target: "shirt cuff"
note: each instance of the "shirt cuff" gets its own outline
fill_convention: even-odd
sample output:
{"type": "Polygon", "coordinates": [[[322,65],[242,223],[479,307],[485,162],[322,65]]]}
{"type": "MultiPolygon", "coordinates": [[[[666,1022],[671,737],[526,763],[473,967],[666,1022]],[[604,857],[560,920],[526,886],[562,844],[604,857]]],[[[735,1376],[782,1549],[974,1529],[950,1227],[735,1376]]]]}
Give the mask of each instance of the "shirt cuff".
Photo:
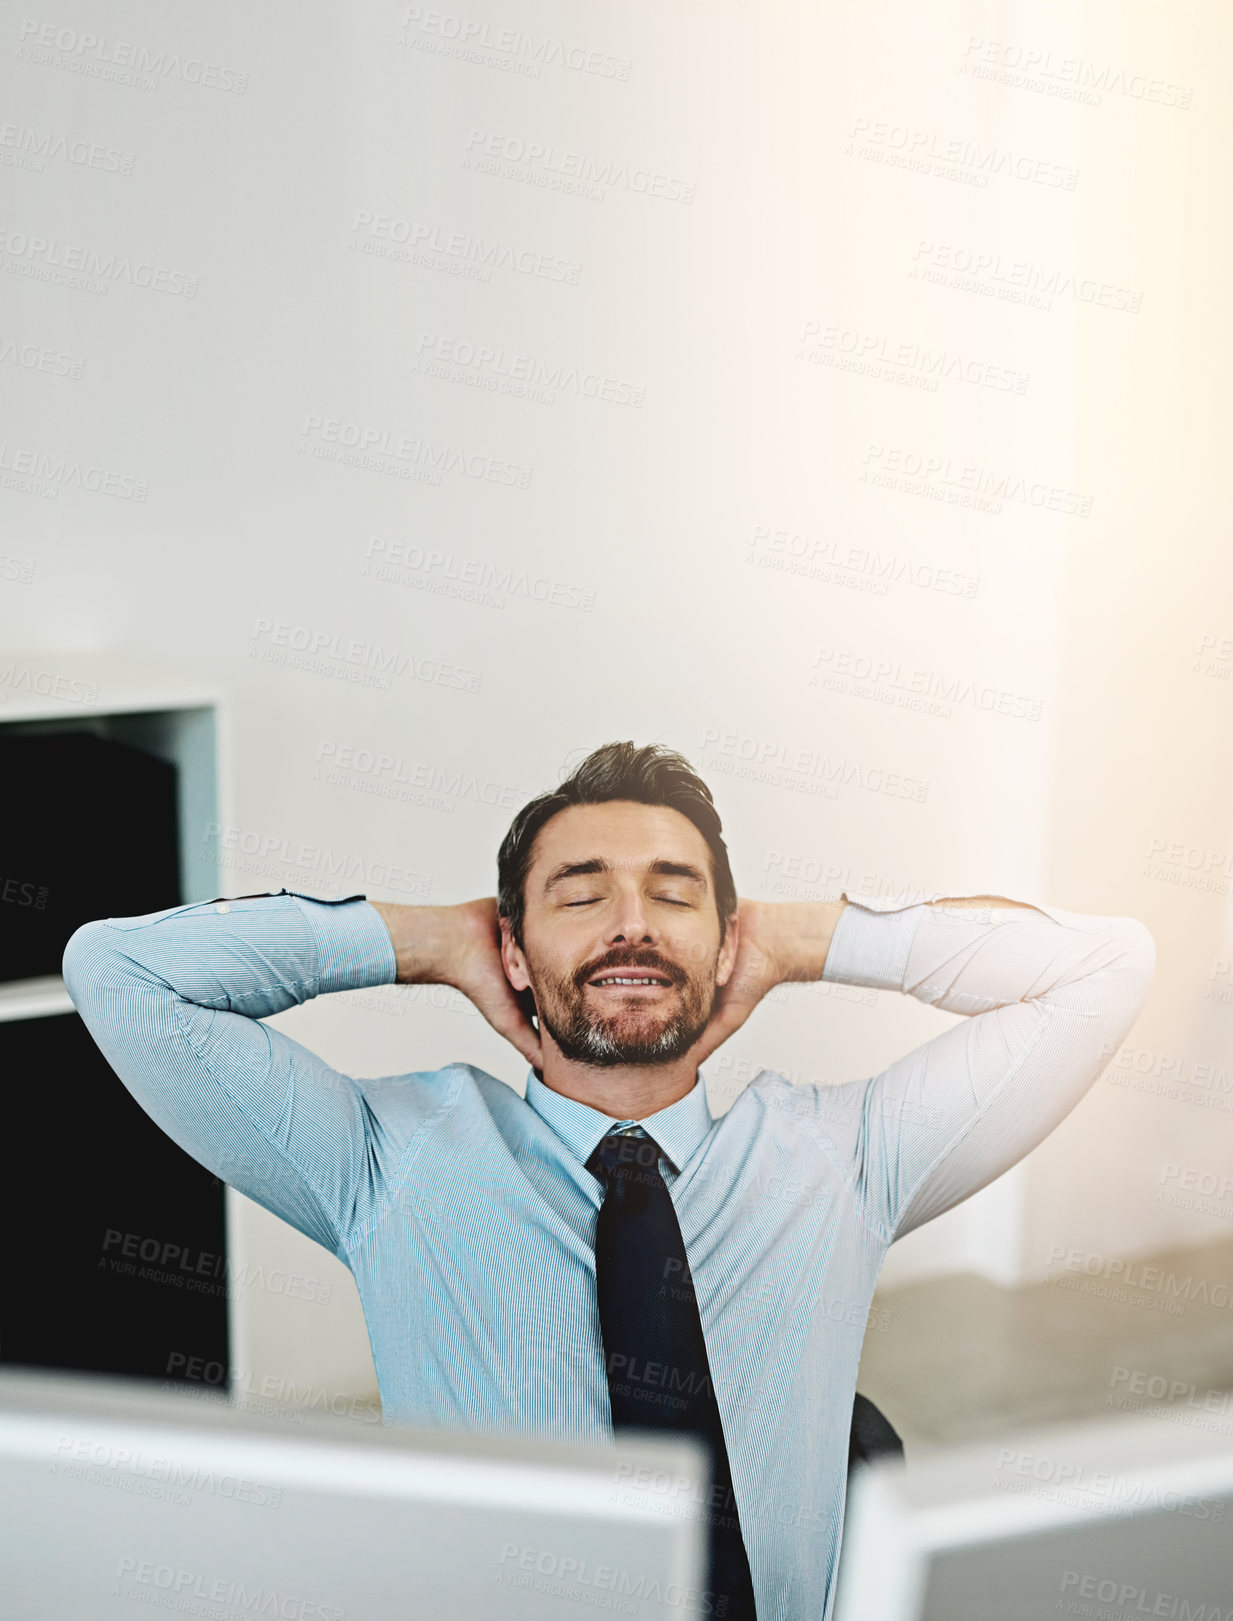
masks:
{"type": "Polygon", "coordinates": [[[396,958],[390,934],[380,914],[362,897],[333,902],[293,894],[292,898],[302,913],[312,934],[317,956],[317,995],[394,983],[396,978],[396,958]]]}
{"type": "Polygon", "coordinates": [[[902,991],[911,948],[922,917],[928,909],[926,903],[906,904],[871,896],[850,895],[845,891],[841,897],[847,902],[837,923],[828,951],[822,980],[885,990],[902,991]]]}

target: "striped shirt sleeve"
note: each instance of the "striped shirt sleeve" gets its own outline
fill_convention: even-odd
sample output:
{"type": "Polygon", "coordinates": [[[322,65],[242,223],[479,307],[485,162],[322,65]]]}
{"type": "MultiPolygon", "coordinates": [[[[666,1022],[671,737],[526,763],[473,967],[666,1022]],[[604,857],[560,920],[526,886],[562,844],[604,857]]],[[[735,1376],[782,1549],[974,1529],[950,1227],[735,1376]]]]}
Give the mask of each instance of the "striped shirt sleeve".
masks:
{"type": "Polygon", "coordinates": [[[396,977],[392,941],[378,913],[360,898],[334,904],[284,892],[88,923],[71,936],[63,960],[69,995],[105,1057],[142,1107],[193,1159],[335,1253],[373,1193],[373,1125],[359,1084],[261,1020],[325,992],[389,983],[396,977]]]}
{"type": "Polygon", "coordinates": [[[1043,906],[964,908],[929,905],[898,906],[871,898],[848,896],[822,977],[839,982],[897,990],[966,1019],[888,1066],[882,1073],[850,1088],[852,1135],[846,1146],[868,1213],[890,1239],[902,1236],[980,1190],[1037,1146],[1082,1099],[1129,1031],[1146,998],[1155,965],[1155,946],[1148,928],[1133,918],[1080,914],[1043,906]]]}

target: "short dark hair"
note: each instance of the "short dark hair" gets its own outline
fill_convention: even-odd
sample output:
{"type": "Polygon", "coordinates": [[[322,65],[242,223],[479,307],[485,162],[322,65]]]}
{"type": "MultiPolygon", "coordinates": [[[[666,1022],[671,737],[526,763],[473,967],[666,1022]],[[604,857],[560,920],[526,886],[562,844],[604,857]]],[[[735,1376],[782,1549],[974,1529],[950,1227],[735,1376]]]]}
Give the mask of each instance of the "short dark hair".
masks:
{"type": "Polygon", "coordinates": [[[737,897],[720,819],[709,789],[681,754],[659,745],[638,746],[628,741],[605,744],[592,752],[556,790],[545,792],[521,808],[507,832],[498,852],[498,913],[509,920],[512,936],[520,944],[525,911],[525,883],[538,833],[552,817],[571,806],[626,801],[675,809],[691,821],[710,848],[722,942],[729,917],[737,911],[737,897]]]}

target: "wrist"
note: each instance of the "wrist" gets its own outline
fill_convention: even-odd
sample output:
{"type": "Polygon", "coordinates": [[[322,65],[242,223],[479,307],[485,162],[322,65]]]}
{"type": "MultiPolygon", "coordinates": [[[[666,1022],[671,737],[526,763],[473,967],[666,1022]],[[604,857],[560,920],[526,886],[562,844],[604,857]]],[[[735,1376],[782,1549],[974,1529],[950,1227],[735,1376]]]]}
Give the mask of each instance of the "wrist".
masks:
{"type": "Polygon", "coordinates": [[[371,901],[370,905],[379,913],[388,930],[395,953],[397,982],[406,984],[425,983],[455,984],[459,953],[459,913],[464,909],[454,906],[418,906],[371,901]]]}
{"type": "Polygon", "coordinates": [[[774,952],[779,982],[811,982],[821,979],[837,923],[847,903],[841,899],[836,901],[785,903],[775,907],[774,952]]]}

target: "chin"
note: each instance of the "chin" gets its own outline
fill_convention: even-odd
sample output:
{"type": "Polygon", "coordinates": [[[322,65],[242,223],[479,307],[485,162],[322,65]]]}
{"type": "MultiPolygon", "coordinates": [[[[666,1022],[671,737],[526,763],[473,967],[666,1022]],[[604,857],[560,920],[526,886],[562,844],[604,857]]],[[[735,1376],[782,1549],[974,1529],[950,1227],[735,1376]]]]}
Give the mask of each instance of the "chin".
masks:
{"type": "Polygon", "coordinates": [[[592,1028],[599,1043],[624,1055],[615,1061],[649,1065],[672,1062],[684,1056],[697,1038],[693,1036],[683,1045],[684,1034],[672,1020],[657,1019],[648,1025],[640,1020],[633,1028],[627,1022],[610,1020],[592,1028]]]}

